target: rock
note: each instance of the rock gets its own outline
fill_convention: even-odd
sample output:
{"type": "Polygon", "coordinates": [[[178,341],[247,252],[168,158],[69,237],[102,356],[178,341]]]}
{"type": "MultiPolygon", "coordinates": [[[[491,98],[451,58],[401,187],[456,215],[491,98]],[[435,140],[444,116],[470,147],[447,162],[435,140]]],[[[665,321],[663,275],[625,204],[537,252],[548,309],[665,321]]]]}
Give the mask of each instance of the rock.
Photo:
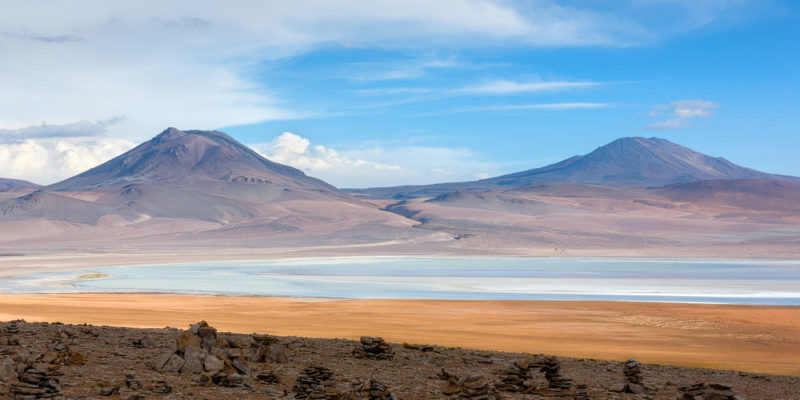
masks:
{"type": "Polygon", "coordinates": [[[461,391],[461,388],[456,379],[449,379],[447,383],[441,390],[442,393],[446,395],[452,395],[457,393],[461,391]]]}
{"type": "Polygon", "coordinates": [[[616,383],[611,385],[608,389],[608,390],[612,392],[616,392],[620,393],[625,391],[627,384],[625,383],[616,383]]]}
{"type": "Polygon", "coordinates": [[[240,373],[245,375],[249,375],[250,371],[244,361],[237,357],[238,358],[234,358],[231,362],[232,366],[240,373]]]}
{"type": "Polygon", "coordinates": [[[500,377],[501,383],[495,386],[497,389],[503,391],[527,393],[536,388],[538,386],[532,381],[533,374],[531,369],[535,364],[528,360],[514,362],[500,373],[502,373],[500,377]]]}
{"type": "Polygon", "coordinates": [[[156,347],[156,344],[153,338],[149,335],[146,335],[141,338],[137,339],[133,339],[131,342],[134,347],[141,348],[152,348],[156,347]]]}
{"type": "Polygon", "coordinates": [[[354,355],[359,358],[389,359],[393,359],[394,355],[393,351],[390,345],[385,342],[383,338],[364,336],[360,338],[361,347],[353,350],[354,355]]]}
{"type": "Polygon", "coordinates": [[[285,353],[285,349],[283,345],[279,343],[277,338],[266,335],[252,335],[256,343],[256,352],[250,359],[251,362],[262,363],[268,362],[275,363],[288,363],[288,358],[285,353]]]}
{"type": "Polygon", "coordinates": [[[40,399],[57,397],[61,391],[59,380],[53,372],[39,369],[29,365],[25,365],[21,373],[18,374],[18,381],[11,384],[10,391],[15,397],[15,399],[40,399]]]}
{"type": "Polygon", "coordinates": [[[184,352],[188,346],[194,346],[200,348],[203,341],[201,337],[195,334],[190,331],[185,331],[178,335],[176,342],[176,347],[178,352],[184,352]]]}
{"type": "Polygon", "coordinates": [[[458,383],[461,389],[458,395],[458,399],[494,400],[498,398],[494,387],[486,376],[473,376],[462,379],[458,383]]]}
{"type": "Polygon", "coordinates": [[[576,385],[576,388],[574,394],[574,400],[589,400],[589,391],[587,385],[583,384],[578,384],[580,385],[576,385]]]}
{"type": "Polygon", "coordinates": [[[353,388],[352,391],[341,397],[375,400],[389,400],[396,399],[396,396],[390,392],[387,386],[372,379],[370,379],[363,382],[357,381],[352,384],[353,388]]]}
{"type": "Polygon", "coordinates": [[[67,360],[67,365],[74,366],[84,365],[85,361],[85,360],[81,353],[76,352],[72,352],[69,357],[68,362],[67,360]]]}
{"type": "Polygon", "coordinates": [[[167,394],[171,393],[173,389],[171,385],[165,381],[157,381],[151,389],[154,393],[163,394],[167,394]]]}
{"type": "Polygon", "coordinates": [[[280,379],[278,375],[273,371],[265,371],[257,374],[256,378],[259,382],[269,384],[275,384],[280,383],[280,379]]]}
{"type": "Polygon", "coordinates": [[[688,400],[702,399],[705,400],[742,400],[743,398],[733,392],[731,387],[723,384],[706,384],[701,382],[690,386],[685,386],[679,388],[683,395],[683,399],[688,400]]]}
{"type": "Polygon", "coordinates": [[[175,373],[179,372],[185,363],[185,360],[177,354],[173,353],[169,358],[165,364],[158,370],[161,372],[175,372],[175,373]]]}
{"type": "Polygon", "coordinates": [[[334,389],[334,383],[332,379],[333,373],[327,368],[319,366],[310,366],[303,371],[298,377],[295,384],[292,389],[295,399],[318,399],[335,400],[339,398],[340,394],[334,389]]]}
{"type": "Polygon", "coordinates": [[[648,392],[644,387],[638,384],[634,383],[627,383],[625,392],[635,394],[647,394],[648,392]]]}
{"type": "Polygon", "coordinates": [[[13,359],[9,357],[4,358],[0,359],[0,382],[4,382],[9,383],[17,379],[16,364],[13,359]]]}
{"type": "Polygon", "coordinates": [[[204,362],[204,370],[212,374],[216,374],[224,369],[225,365],[224,361],[217,357],[209,354],[205,357],[204,362]]]}
{"type": "Polygon", "coordinates": [[[561,366],[559,361],[554,357],[546,357],[543,361],[537,364],[541,372],[544,372],[545,378],[548,382],[549,389],[554,390],[568,390],[571,386],[571,379],[565,378],[561,376],[560,369],[561,366]]]}
{"type": "Polygon", "coordinates": [[[142,386],[141,382],[136,379],[136,374],[134,373],[127,373],[126,375],[125,382],[125,386],[129,389],[133,390],[137,390],[142,388],[142,386]]]}
{"type": "Polygon", "coordinates": [[[101,388],[99,392],[100,395],[105,396],[111,396],[115,394],[119,391],[119,387],[108,387],[106,388],[101,388]]]}
{"type": "Polygon", "coordinates": [[[185,362],[179,372],[186,373],[199,374],[205,372],[204,365],[204,360],[207,354],[206,352],[195,346],[187,346],[184,352],[184,358],[185,362]]]}

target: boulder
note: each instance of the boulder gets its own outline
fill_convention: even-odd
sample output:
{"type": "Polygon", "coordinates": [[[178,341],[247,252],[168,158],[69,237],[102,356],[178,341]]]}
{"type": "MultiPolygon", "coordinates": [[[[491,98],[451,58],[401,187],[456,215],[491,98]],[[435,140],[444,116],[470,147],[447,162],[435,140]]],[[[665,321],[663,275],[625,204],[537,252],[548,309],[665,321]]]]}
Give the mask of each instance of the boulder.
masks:
{"type": "Polygon", "coordinates": [[[190,331],[185,331],[178,335],[176,342],[176,347],[178,352],[184,352],[188,346],[194,346],[200,348],[203,342],[202,338],[195,334],[190,331]]]}
{"type": "Polygon", "coordinates": [[[204,372],[204,359],[208,353],[195,346],[187,346],[184,352],[184,358],[185,362],[180,372],[198,374],[204,372]]]}

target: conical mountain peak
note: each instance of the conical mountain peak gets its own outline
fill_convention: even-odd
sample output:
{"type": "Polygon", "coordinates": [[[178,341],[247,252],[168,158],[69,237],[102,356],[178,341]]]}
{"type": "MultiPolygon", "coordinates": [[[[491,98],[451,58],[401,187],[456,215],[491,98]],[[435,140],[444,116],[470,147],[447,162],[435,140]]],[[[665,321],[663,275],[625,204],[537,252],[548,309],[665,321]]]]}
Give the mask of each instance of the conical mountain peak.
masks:
{"type": "Polygon", "coordinates": [[[320,180],[306,176],[303,172],[291,167],[270,161],[226,134],[217,131],[181,130],[174,128],[168,128],[152,139],[121,155],[101,165],[74,177],[50,186],[49,189],[64,190],[84,190],[96,187],[133,182],[149,182],[179,186],[189,186],[201,184],[205,182],[224,182],[248,184],[272,184],[296,188],[335,190],[333,187],[320,180]]]}

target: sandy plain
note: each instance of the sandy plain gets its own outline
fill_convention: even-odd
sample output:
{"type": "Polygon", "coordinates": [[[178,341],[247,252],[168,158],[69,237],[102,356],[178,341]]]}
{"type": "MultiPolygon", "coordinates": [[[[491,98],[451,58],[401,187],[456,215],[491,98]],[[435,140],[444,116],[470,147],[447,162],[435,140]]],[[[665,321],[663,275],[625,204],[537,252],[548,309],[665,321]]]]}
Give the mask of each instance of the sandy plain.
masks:
{"type": "Polygon", "coordinates": [[[353,339],[363,335],[382,336],[393,342],[423,343],[483,350],[553,354],[561,356],[616,360],[631,358],[652,363],[800,376],[800,308],[754,306],[660,303],[561,301],[442,301],[420,300],[311,300],[256,297],[194,296],[151,294],[13,294],[1,294],[0,299],[0,320],[23,319],[33,321],[137,327],[182,327],[199,320],[205,320],[221,330],[244,333],[258,332],[286,336],[353,339]]]}

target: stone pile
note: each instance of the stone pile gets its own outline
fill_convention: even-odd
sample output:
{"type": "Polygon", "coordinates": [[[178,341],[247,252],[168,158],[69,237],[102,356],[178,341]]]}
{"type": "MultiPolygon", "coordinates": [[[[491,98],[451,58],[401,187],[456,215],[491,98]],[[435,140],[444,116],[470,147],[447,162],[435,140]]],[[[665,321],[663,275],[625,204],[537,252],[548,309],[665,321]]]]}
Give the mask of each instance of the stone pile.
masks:
{"type": "Polygon", "coordinates": [[[159,394],[168,394],[172,392],[173,388],[168,382],[161,380],[157,381],[151,389],[152,392],[159,394]]]}
{"type": "Polygon", "coordinates": [[[296,399],[313,399],[336,400],[342,395],[333,388],[335,384],[332,378],[333,374],[328,368],[317,366],[310,366],[305,369],[298,377],[292,391],[296,399]]]}
{"type": "Polygon", "coordinates": [[[623,364],[623,372],[626,382],[623,392],[637,394],[647,394],[648,392],[643,383],[641,373],[640,363],[632,359],[630,359],[623,364]]]}
{"type": "Polygon", "coordinates": [[[15,321],[8,322],[10,323],[6,326],[6,333],[10,335],[15,335],[19,333],[19,322],[25,322],[23,321],[15,320],[15,321]]]}
{"type": "Polygon", "coordinates": [[[255,347],[255,352],[250,359],[251,362],[260,363],[288,363],[289,361],[286,355],[284,346],[280,344],[278,338],[268,335],[259,335],[255,334],[251,337],[254,339],[255,347]]]}
{"type": "Polygon", "coordinates": [[[223,340],[218,340],[216,330],[203,321],[199,323],[190,325],[190,329],[179,334],[176,340],[176,347],[173,351],[160,355],[154,360],[153,367],[156,371],[180,373],[201,374],[200,383],[204,385],[211,383],[222,386],[235,387],[241,387],[248,386],[244,379],[243,375],[249,375],[250,371],[245,362],[239,355],[231,352],[229,348],[217,346],[228,343],[223,340]]]}
{"type": "Polygon", "coordinates": [[[147,335],[143,337],[136,339],[132,339],[131,342],[132,346],[138,348],[154,348],[156,345],[154,340],[151,336],[147,335]]]}
{"type": "Polygon", "coordinates": [[[518,360],[513,363],[502,371],[500,377],[501,383],[495,386],[500,391],[527,393],[536,388],[536,385],[533,381],[533,376],[532,369],[533,365],[530,360],[518,360]]]}
{"type": "Polygon", "coordinates": [[[573,399],[576,400],[590,400],[589,395],[588,386],[584,384],[577,384],[575,390],[573,399]]]}
{"type": "Polygon", "coordinates": [[[8,323],[5,329],[5,333],[9,336],[4,336],[0,337],[0,345],[11,346],[19,346],[20,344],[19,339],[15,336],[19,334],[19,322],[25,322],[23,321],[12,321],[8,323]]]}
{"type": "Polygon", "coordinates": [[[64,342],[60,341],[55,343],[40,357],[40,361],[44,363],[59,365],[68,365],[75,366],[84,364],[85,360],[82,354],[64,342]]]}
{"type": "Polygon", "coordinates": [[[382,337],[361,336],[361,347],[356,347],[353,351],[354,355],[359,358],[372,358],[380,360],[390,360],[395,357],[392,348],[382,337]]]}
{"type": "Polygon", "coordinates": [[[457,397],[458,399],[497,400],[497,394],[493,384],[492,384],[491,380],[484,376],[472,376],[461,379],[458,383],[461,389],[457,397]]]}
{"type": "Polygon", "coordinates": [[[259,382],[267,384],[276,384],[280,383],[280,378],[275,372],[270,370],[271,371],[264,371],[257,374],[256,378],[259,382]]]}
{"type": "Polygon", "coordinates": [[[359,358],[389,359],[393,359],[394,355],[393,351],[390,345],[385,342],[383,338],[377,337],[361,336],[360,341],[361,346],[353,350],[354,355],[359,358]]]}
{"type": "Polygon", "coordinates": [[[560,372],[561,365],[557,358],[551,356],[544,359],[539,366],[541,372],[544,372],[550,390],[562,391],[562,390],[570,390],[572,380],[568,378],[563,377],[560,372]]]}
{"type": "Polygon", "coordinates": [[[363,382],[356,382],[353,384],[354,388],[350,396],[343,396],[357,399],[380,400],[397,400],[397,397],[389,390],[387,386],[372,379],[370,379],[363,382]]]}
{"type": "Polygon", "coordinates": [[[131,373],[126,373],[124,382],[126,387],[129,389],[134,390],[138,390],[142,388],[142,383],[138,380],[135,372],[129,372],[131,373]]]}
{"type": "Polygon", "coordinates": [[[59,380],[57,377],[58,373],[52,371],[48,371],[36,368],[30,365],[25,365],[23,369],[19,374],[17,380],[10,385],[10,391],[14,396],[14,400],[30,400],[54,398],[60,396],[61,389],[59,380]]]}
{"type": "Polygon", "coordinates": [[[714,384],[696,383],[696,384],[679,388],[683,395],[682,399],[687,400],[744,400],[744,397],[737,395],[732,391],[730,386],[719,384],[714,384]]]}

